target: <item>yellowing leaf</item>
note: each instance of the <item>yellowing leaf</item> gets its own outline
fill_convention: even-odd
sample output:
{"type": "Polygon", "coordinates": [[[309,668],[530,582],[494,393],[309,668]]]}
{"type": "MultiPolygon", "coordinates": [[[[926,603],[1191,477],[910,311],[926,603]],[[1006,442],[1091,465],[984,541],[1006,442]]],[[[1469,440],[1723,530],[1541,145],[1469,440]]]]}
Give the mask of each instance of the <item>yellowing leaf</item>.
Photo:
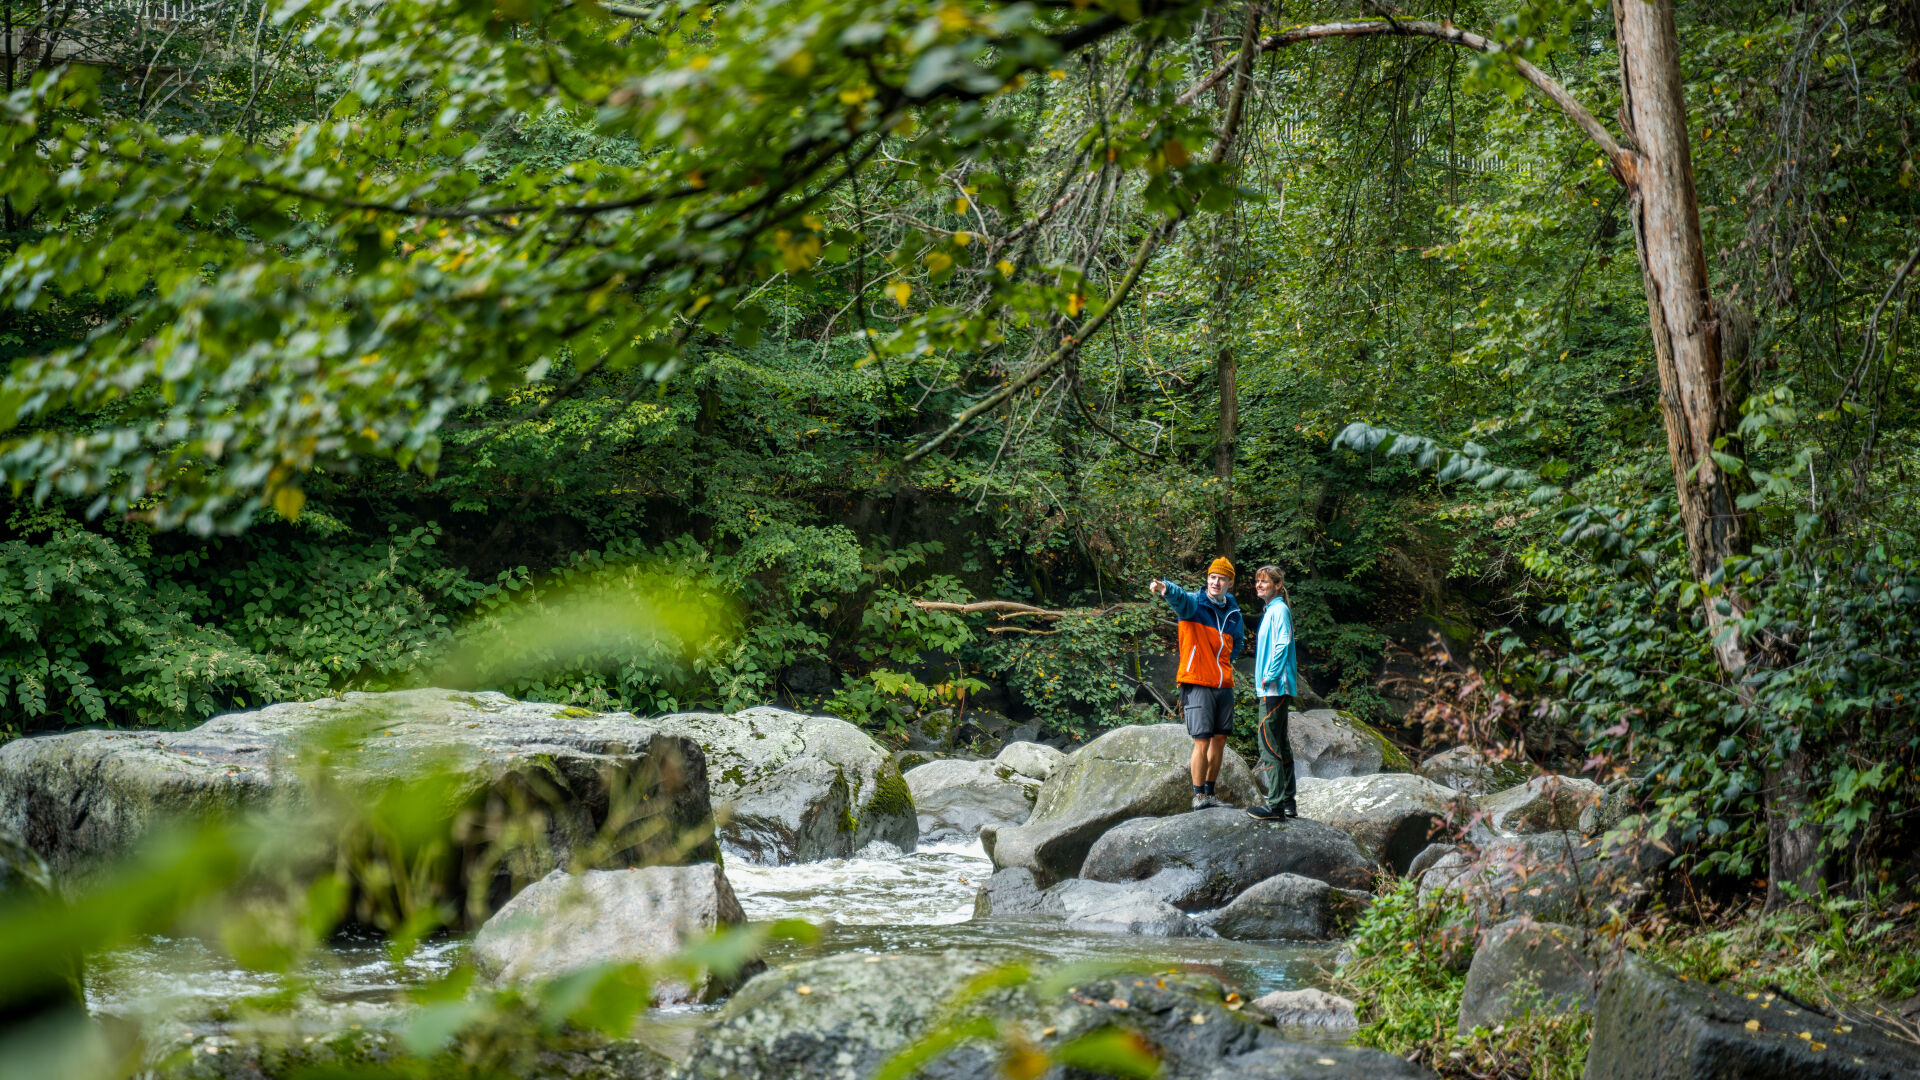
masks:
{"type": "Polygon", "coordinates": [[[964,230],[955,232],[952,237],[953,241],[957,246],[964,247],[968,246],[971,242],[972,238],[970,233],[964,230]]]}
{"type": "Polygon", "coordinates": [[[1190,154],[1179,139],[1169,139],[1163,147],[1163,154],[1169,164],[1177,168],[1186,166],[1191,160],[1190,154]]]}
{"type": "Polygon", "coordinates": [[[1084,306],[1084,298],[1080,293],[1075,293],[1069,296],[1067,306],[1067,312],[1070,317],[1077,317],[1080,313],[1084,306]]]}
{"type": "Polygon", "coordinates": [[[778,69],[783,73],[796,77],[804,77],[812,72],[814,65],[814,60],[810,52],[804,49],[796,52],[778,65],[778,69]]]}
{"type": "Polygon", "coordinates": [[[276,512],[289,521],[297,520],[306,498],[301,488],[289,485],[276,489],[273,494],[273,504],[276,512]]]}
{"type": "Polygon", "coordinates": [[[971,200],[963,196],[956,199],[954,203],[954,213],[964,213],[971,207],[971,200]]]}
{"type": "Polygon", "coordinates": [[[912,292],[911,285],[904,281],[895,281],[886,286],[883,291],[887,296],[903,307],[907,304],[912,292]]]}
{"type": "Polygon", "coordinates": [[[943,272],[951,267],[954,261],[952,257],[943,252],[936,251],[928,253],[925,259],[926,265],[931,273],[937,274],[943,272]]]}
{"type": "Polygon", "coordinates": [[[996,267],[1003,276],[1011,277],[1015,271],[1015,266],[1010,260],[1002,259],[997,262],[996,267]]]}
{"type": "Polygon", "coordinates": [[[1065,78],[1066,74],[1064,70],[1057,68],[1049,69],[1048,78],[1055,80],[1060,80],[1065,78]]]}

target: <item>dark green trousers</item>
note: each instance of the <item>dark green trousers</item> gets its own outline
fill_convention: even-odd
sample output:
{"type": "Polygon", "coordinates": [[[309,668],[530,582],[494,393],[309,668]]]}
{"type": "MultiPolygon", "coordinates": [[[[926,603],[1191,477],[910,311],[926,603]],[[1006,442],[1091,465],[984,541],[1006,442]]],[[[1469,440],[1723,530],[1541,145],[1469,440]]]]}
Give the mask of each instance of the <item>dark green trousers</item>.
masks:
{"type": "Polygon", "coordinates": [[[1255,770],[1256,780],[1267,807],[1277,807],[1284,802],[1295,798],[1295,769],[1288,731],[1288,713],[1290,700],[1288,696],[1260,697],[1259,718],[1256,733],[1260,761],[1255,770]]]}

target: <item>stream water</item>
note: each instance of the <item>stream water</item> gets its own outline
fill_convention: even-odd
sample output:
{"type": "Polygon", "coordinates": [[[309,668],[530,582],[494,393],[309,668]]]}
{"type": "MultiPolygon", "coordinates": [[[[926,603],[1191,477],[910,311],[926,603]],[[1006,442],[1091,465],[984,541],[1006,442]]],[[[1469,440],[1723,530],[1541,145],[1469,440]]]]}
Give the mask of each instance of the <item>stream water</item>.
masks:
{"type": "MultiPolygon", "coordinates": [[[[974,894],[993,867],[977,841],[928,845],[904,855],[882,844],[856,857],[774,867],[727,864],[728,879],[751,921],[802,918],[825,928],[818,943],[776,942],[766,960],[775,964],[840,952],[908,953],[920,950],[989,945],[1016,950],[1038,966],[1086,958],[1130,957],[1156,969],[1178,967],[1209,972],[1248,996],[1321,983],[1335,946],[1323,943],[1244,942],[1213,938],[1158,939],[1069,931],[1056,924],[1021,920],[972,920],[974,894]]],[[[94,1010],[160,1021],[222,1014],[247,999],[272,994],[281,987],[275,977],[242,969],[215,945],[196,938],[156,937],[97,959],[89,966],[88,991],[94,1010]]],[[[463,957],[467,939],[448,935],[430,941],[403,962],[393,963],[378,937],[341,936],[313,956],[300,974],[312,989],[303,1013],[334,1014],[335,1021],[376,1016],[404,989],[449,972],[463,957]]]]}

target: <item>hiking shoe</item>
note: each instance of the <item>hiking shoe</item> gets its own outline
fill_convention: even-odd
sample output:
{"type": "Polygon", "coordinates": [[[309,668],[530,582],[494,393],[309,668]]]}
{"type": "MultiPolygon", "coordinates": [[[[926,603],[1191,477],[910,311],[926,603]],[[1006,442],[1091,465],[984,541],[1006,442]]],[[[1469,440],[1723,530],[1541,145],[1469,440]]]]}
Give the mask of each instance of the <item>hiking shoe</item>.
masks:
{"type": "Polygon", "coordinates": [[[1245,811],[1248,816],[1257,820],[1282,820],[1287,816],[1281,808],[1261,806],[1256,806],[1245,811]]]}
{"type": "Polygon", "coordinates": [[[1206,808],[1211,804],[1205,795],[1197,794],[1192,797],[1191,809],[1198,810],[1206,808]]]}
{"type": "Polygon", "coordinates": [[[1290,798],[1283,801],[1278,809],[1282,813],[1288,818],[1298,818],[1299,815],[1296,804],[1294,799],[1290,798]]]}

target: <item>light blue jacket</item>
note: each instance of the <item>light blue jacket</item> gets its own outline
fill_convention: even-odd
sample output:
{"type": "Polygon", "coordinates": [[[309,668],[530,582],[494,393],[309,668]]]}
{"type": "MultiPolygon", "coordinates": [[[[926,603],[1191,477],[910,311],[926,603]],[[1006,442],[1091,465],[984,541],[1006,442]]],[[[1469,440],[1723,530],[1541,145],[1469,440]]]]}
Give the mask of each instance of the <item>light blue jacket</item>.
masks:
{"type": "Polygon", "coordinates": [[[1283,599],[1276,597],[1266,605],[1257,631],[1254,670],[1256,689],[1260,696],[1296,695],[1298,682],[1296,653],[1290,608],[1283,599]]]}

